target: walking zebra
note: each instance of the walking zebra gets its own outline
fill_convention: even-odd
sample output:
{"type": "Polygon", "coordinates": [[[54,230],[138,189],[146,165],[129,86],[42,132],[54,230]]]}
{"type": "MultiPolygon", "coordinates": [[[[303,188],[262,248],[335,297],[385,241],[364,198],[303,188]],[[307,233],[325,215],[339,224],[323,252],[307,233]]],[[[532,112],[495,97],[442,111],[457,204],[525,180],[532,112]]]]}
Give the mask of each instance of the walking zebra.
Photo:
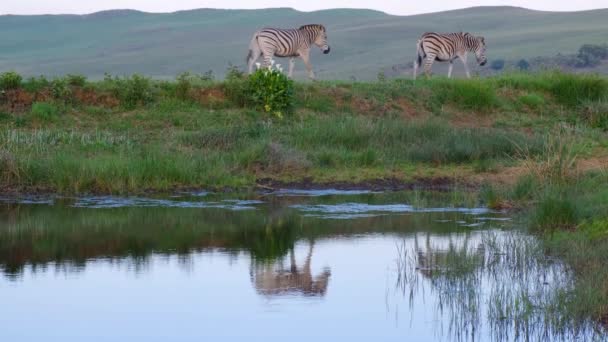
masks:
{"type": "Polygon", "coordinates": [[[467,56],[468,52],[474,52],[480,66],[486,65],[487,59],[485,54],[486,48],[484,37],[479,36],[474,36],[469,33],[449,33],[443,34],[428,32],[423,34],[417,43],[417,57],[414,63],[413,77],[416,79],[418,69],[424,60],[424,72],[429,77],[431,68],[434,61],[449,62],[448,78],[452,77],[453,61],[458,58],[462,61],[466,72],[467,78],[470,78],[470,73],[467,64],[467,56]]]}
{"type": "Polygon", "coordinates": [[[315,76],[310,63],[310,51],[312,44],[316,45],[327,55],[330,51],[330,47],[327,43],[327,38],[326,29],[323,25],[315,24],[301,26],[299,29],[287,29],[265,28],[255,33],[251,41],[247,58],[249,73],[253,72],[253,66],[256,60],[262,55],[264,59],[264,66],[270,65],[273,56],[280,57],[290,57],[289,72],[289,77],[293,77],[293,71],[295,64],[295,58],[300,57],[306,66],[310,78],[314,79],[315,76]]]}

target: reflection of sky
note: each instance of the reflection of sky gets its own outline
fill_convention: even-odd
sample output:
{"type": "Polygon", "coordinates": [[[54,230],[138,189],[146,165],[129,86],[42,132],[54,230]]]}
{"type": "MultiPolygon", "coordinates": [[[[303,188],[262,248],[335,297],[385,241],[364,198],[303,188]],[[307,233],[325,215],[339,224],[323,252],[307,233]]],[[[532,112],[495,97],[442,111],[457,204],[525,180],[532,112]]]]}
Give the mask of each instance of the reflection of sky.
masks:
{"type": "MultiPolygon", "coordinates": [[[[245,254],[235,260],[222,253],[205,253],[193,255],[190,264],[181,265],[176,257],[155,256],[151,258],[147,267],[141,272],[135,272],[124,263],[112,264],[103,260],[90,262],[82,273],[56,273],[51,266],[47,272],[33,273],[26,271],[22,279],[16,282],[0,281],[0,292],[2,300],[0,340],[41,340],[46,339],[77,340],[90,336],[96,340],[113,339],[119,337],[145,338],[149,340],[164,340],[169,337],[187,340],[202,336],[213,337],[290,337],[290,341],[303,341],[312,337],[321,337],[326,340],[333,336],[349,336],[361,338],[383,337],[401,339],[405,336],[419,340],[430,333],[432,309],[418,306],[416,324],[410,326],[403,321],[396,327],[393,317],[387,317],[385,298],[387,273],[393,265],[396,256],[395,241],[391,238],[377,238],[329,240],[316,243],[312,260],[313,274],[317,274],[327,265],[332,273],[327,294],[322,299],[293,296],[270,300],[255,293],[249,274],[250,259],[245,254]]],[[[307,244],[300,243],[296,250],[298,262],[302,263],[308,248],[307,244]]]]}
{"type": "MultiPolygon", "coordinates": [[[[201,337],[216,338],[245,338],[256,341],[284,337],[290,341],[331,340],[336,337],[350,337],[360,340],[405,341],[434,341],[440,337],[442,315],[436,312],[436,295],[425,282],[411,303],[395,288],[397,245],[404,242],[413,251],[416,235],[419,248],[426,249],[426,234],[420,233],[402,237],[375,235],[323,240],[315,242],[312,260],[312,275],[318,274],[326,267],[331,269],[328,291],[324,297],[304,297],[296,295],[270,298],[256,294],[250,275],[251,258],[243,252],[236,257],[219,252],[196,253],[186,257],[154,255],[144,266],[135,267],[131,261],[91,260],[81,272],[56,272],[51,265],[45,272],[25,272],[19,281],[0,278],[0,295],[2,302],[0,340],[32,340],[93,341],[125,339],[168,340],[197,340],[201,337]]],[[[432,249],[447,248],[450,241],[457,246],[463,245],[465,234],[473,234],[469,247],[475,248],[480,241],[479,232],[443,236],[431,235],[432,249]]],[[[296,244],[296,256],[299,266],[303,263],[309,248],[306,242],[296,244]]],[[[443,329],[446,334],[448,322],[443,322],[443,329]]],[[[483,284],[490,288],[487,278],[483,284]]],[[[482,335],[487,333],[485,326],[482,335]]]]}

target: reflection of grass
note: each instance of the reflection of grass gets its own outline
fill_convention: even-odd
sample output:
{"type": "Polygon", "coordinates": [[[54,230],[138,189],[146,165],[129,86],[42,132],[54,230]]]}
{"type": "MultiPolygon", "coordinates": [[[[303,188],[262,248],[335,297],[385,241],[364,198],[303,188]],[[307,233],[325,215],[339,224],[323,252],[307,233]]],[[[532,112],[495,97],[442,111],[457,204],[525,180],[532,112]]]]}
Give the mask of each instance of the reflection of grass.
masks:
{"type": "MultiPolygon", "coordinates": [[[[513,189],[501,190],[492,190],[520,207],[528,206],[529,228],[543,237],[541,245],[546,253],[558,257],[571,268],[574,276],[572,286],[564,286],[550,303],[549,308],[561,325],[572,326],[582,325],[590,318],[597,322],[601,321],[605,322],[608,316],[608,270],[605,266],[605,261],[608,255],[608,198],[608,173],[604,171],[583,173],[577,172],[575,157],[563,152],[572,148],[564,147],[555,150],[555,157],[536,161],[537,165],[531,165],[532,172],[524,176],[513,189]]],[[[563,146],[568,142],[558,144],[563,146]]]]}
{"type": "MultiPolygon", "coordinates": [[[[565,266],[545,257],[542,242],[531,237],[514,233],[481,233],[474,238],[469,234],[450,242],[448,247],[432,247],[430,235],[425,238],[426,243],[421,247],[417,242],[411,251],[404,245],[397,245],[397,287],[412,300],[428,286],[437,296],[437,311],[447,315],[451,334],[456,338],[476,339],[486,323],[494,340],[521,340],[586,338],[603,336],[584,315],[570,309],[564,310],[569,300],[565,294],[574,289],[575,285],[565,266]]],[[[587,301],[580,301],[578,309],[591,304],[587,301]]]]}

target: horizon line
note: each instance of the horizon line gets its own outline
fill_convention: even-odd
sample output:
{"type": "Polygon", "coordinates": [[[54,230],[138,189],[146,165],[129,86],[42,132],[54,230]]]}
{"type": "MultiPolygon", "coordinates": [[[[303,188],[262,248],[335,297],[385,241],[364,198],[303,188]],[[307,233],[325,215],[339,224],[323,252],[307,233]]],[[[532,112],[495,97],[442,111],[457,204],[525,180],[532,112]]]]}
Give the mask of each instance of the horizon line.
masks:
{"type": "Polygon", "coordinates": [[[143,14],[174,14],[188,12],[208,10],[231,11],[245,11],[282,10],[290,10],[302,13],[310,13],[331,11],[340,10],[355,10],[376,12],[391,16],[406,17],[459,11],[477,9],[503,8],[520,9],[533,12],[550,13],[577,13],[608,9],[608,7],[602,8],[589,9],[569,11],[551,10],[540,10],[519,6],[501,5],[503,6],[472,6],[453,9],[449,9],[441,11],[435,11],[412,14],[395,14],[376,9],[366,8],[357,8],[341,7],[313,10],[309,11],[301,10],[291,7],[271,7],[252,9],[205,7],[186,9],[173,11],[159,12],[147,11],[129,8],[124,8],[106,9],[92,12],[82,13],[47,13],[27,14],[5,13],[0,13],[0,17],[5,16],[89,16],[111,12],[135,12],[143,14]]]}

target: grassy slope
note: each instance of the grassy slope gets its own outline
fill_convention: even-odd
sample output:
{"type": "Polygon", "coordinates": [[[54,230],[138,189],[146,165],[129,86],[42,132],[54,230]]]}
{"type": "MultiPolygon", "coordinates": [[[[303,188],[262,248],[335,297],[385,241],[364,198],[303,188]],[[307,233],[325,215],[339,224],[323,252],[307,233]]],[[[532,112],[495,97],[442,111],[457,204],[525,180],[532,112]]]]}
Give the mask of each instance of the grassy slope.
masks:
{"type": "MultiPolygon", "coordinates": [[[[424,31],[468,31],[485,35],[488,41],[490,58],[513,58],[575,52],[582,43],[606,43],[608,10],[568,13],[539,12],[509,7],[481,7],[454,11],[405,17],[392,16],[370,10],[329,10],[306,13],[288,9],[242,10],[215,10],[207,9],[166,14],[149,14],[132,11],[112,11],[83,16],[0,16],[0,70],[14,69],[28,75],[78,73],[100,78],[106,72],[117,74],[138,72],[157,77],[172,77],[182,71],[204,72],[210,69],[221,75],[229,62],[242,66],[252,32],[263,26],[291,27],[313,22],[324,23],[328,28],[333,53],[326,57],[315,51],[313,61],[319,71],[319,76],[328,79],[345,79],[352,76],[362,79],[374,78],[380,69],[413,61],[416,38],[424,31]]],[[[298,65],[301,76],[303,67],[298,65]]]]}

